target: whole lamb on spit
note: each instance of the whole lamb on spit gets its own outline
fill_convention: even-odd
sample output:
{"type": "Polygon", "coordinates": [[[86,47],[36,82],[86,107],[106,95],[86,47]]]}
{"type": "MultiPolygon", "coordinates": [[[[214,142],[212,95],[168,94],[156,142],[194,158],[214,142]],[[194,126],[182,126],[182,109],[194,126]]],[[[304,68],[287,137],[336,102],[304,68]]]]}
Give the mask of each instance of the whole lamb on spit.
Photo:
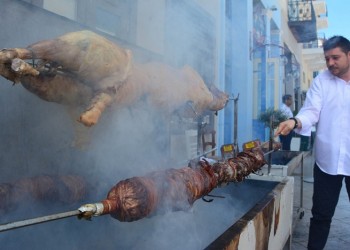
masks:
{"type": "Polygon", "coordinates": [[[228,95],[217,89],[214,85],[207,87],[200,75],[189,66],[184,66],[181,70],[162,63],[153,62],[142,64],[137,64],[132,61],[132,54],[130,50],[122,48],[109,40],[93,32],[85,30],[81,31],[68,33],[54,39],[40,41],[24,48],[1,49],[0,54],[0,75],[15,83],[20,83],[28,90],[43,100],[78,107],[84,107],[84,111],[80,115],[78,121],[89,127],[96,124],[106,107],[114,103],[119,106],[124,107],[146,99],[147,103],[168,115],[180,110],[181,115],[195,117],[207,110],[217,111],[223,108],[229,100],[228,95]],[[191,105],[192,114],[185,108],[187,104],[191,105]]]}

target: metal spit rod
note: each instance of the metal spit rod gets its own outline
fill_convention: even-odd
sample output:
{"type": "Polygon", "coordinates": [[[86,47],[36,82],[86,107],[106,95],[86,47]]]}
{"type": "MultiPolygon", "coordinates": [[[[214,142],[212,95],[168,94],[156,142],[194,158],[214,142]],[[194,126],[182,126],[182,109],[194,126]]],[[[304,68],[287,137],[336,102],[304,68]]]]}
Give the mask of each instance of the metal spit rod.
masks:
{"type": "Polygon", "coordinates": [[[265,153],[264,152],[264,156],[270,155],[277,150],[271,150],[269,151],[265,153]]]}
{"type": "MultiPolygon", "coordinates": [[[[269,151],[271,151],[273,146],[273,128],[274,116],[273,114],[270,118],[269,129],[269,151]]],[[[271,170],[272,158],[272,154],[269,154],[268,157],[268,174],[270,174],[271,170]]]]}
{"type": "Polygon", "coordinates": [[[238,138],[237,132],[238,130],[238,108],[239,92],[236,98],[233,98],[234,102],[234,151],[234,156],[236,156],[239,151],[238,142],[237,138],[238,138]]]}
{"type": "Polygon", "coordinates": [[[213,148],[207,151],[202,153],[202,154],[197,155],[194,157],[188,160],[183,160],[185,161],[180,162],[180,164],[185,164],[189,162],[197,160],[202,157],[203,157],[212,152],[217,150],[217,147],[213,148]]]}
{"type": "Polygon", "coordinates": [[[42,223],[50,221],[57,220],[69,217],[80,215],[82,212],[78,210],[75,210],[71,211],[60,213],[45,216],[19,221],[3,224],[0,225],[0,232],[2,232],[14,229],[28,226],[42,223]]]}
{"type": "Polygon", "coordinates": [[[200,157],[204,156],[212,152],[217,150],[217,147],[215,147],[211,149],[210,150],[205,152],[200,155],[199,155],[195,158],[192,159],[192,160],[197,158],[200,157]]]}

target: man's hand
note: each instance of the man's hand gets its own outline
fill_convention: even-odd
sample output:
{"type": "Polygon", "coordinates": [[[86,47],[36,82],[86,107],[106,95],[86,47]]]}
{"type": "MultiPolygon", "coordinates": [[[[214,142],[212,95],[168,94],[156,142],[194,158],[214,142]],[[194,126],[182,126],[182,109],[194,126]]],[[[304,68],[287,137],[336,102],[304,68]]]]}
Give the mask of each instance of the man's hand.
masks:
{"type": "Polygon", "coordinates": [[[288,135],[293,129],[295,125],[295,121],[293,120],[287,120],[285,121],[280,123],[275,133],[275,136],[282,135],[288,135]]]}

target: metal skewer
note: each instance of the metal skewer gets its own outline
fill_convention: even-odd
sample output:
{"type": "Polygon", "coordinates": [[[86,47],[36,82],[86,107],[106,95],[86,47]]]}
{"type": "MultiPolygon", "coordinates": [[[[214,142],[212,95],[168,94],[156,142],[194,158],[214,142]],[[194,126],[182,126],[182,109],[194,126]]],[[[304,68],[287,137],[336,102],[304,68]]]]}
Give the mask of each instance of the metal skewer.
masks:
{"type": "Polygon", "coordinates": [[[3,224],[0,225],[0,232],[2,232],[14,229],[28,226],[32,225],[46,222],[50,221],[57,220],[69,217],[80,215],[82,212],[78,210],[75,210],[71,211],[55,214],[45,216],[36,218],[19,221],[3,224]]]}
{"type": "MultiPolygon", "coordinates": [[[[273,129],[274,115],[272,114],[270,118],[270,122],[269,126],[270,130],[269,131],[269,151],[271,151],[273,147],[273,129]]],[[[272,158],[272,154],[269,154],[268,157],[268,174],[270,174],[271,170],[272,158]]]]}
{"type": "Polygon", "coordinates": [[[278,150],[271,150],[269,151],[265,153],[264,152],[264,156],[270,155],[272,153],[278,150]]]}
{"type": "Polygon", "coordinates": [[[192,159],[191,160],[195,159],[199,157],[205,156],[210,153],[217,150],[217,147],[216,147],[214,148],[213,148],[203,153],[192,159]]]}
{"type": "Polygon", "coordinates": [[[233,142],[234,148],[234,156],[237,156],[238,151],[239,153],[238,140],[237,141],[238,135],[237,136],[238,127],[238,108],[239,92],[236,98],[233,98],[234,102],[234,144],[233,142]]]}

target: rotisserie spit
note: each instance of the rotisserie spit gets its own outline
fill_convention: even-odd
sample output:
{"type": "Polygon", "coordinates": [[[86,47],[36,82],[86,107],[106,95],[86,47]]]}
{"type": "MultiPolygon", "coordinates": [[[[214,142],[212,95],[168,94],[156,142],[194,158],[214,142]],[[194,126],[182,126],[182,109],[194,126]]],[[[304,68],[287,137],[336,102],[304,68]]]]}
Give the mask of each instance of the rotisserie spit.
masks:
{"type": "Polygon", "coordinates": [[[248,175],[257,171],[266,163],[264,157],[262,150],[255,149],[250,151],[240,152],[235,158],[231,158],[226,161],[218,162],[212,165],[205,161],[199,161],[200,166],[194,168],[186,167],[179,169],[170,169],[163,171],[156,171],[142,177],[134,177],[119,182],[108,193],[107,198],[100,203],[90,204],[85,205],[78,209],[82,212],[82,217],[90,217],[94,215],[110,214],[113,217],[121,221],[134,221],[149,216],[167,211],[172,211],[185,210],[189,209],[196,200],[208,194],[215,188],[220,185],[230,182],[242,182],[248,175]]]}
{"type": "MultiPolygon", "coordinates": [[[[178,169],[169,169],[161,171],[155,171],[142,177],[134,177],[120,181],[108,193],[107,198],[98,203],[87,204],[82,206],[76,210],[48,216],[0,225],[0,232],[12,229],[64,218],[77,215],[80,218],[90,219],[93,216],[108,214],[120,221],[135,221],[147,217],[172,211],[188,210],[198,198],[203,198],[210,193],[216,187],[232,182],[241,182],[249,175],[256,172],[266,164],[261,144],[260,146],[249,148],[245,148],[245,151],[238,153],[236,157],[220,161],[210,164],[207,160],[203,159],[199,161],[197,166],[193,167],[186,167],[178,169]]],[[[3,199],[6,201],[6,184],[2,192],[3,199]]],[[[273,143],[276,150],[280,148],[280,143],[273,143]]],[[[49,181],[48,177],[44,175],[44,180],[49,181]]],[[[32,195],[36,195],[37,189],[34,190],[32,195]]]]}

